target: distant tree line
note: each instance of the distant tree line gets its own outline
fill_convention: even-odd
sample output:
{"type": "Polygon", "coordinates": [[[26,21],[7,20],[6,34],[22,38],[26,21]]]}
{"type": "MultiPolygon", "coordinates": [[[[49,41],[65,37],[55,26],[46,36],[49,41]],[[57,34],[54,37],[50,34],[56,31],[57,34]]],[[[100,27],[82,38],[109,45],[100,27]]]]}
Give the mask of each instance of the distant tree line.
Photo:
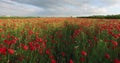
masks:
{"type": "Polygon", "coordinates": [[[92,18],[105,19],[120,19],[120,14],[116,15],[96,15],[90,16],[78,17],[76,18],[92,18]]]}
{"type": "MultiPolygon", "coordinates": [[[[104,19],[120,19],[120,14],[116,15],[98,15],[88,16],[76,17],[79,18],[91,18],[104,19]]],[[[42,17],[36,16],[37,17],[33,16],[26,16],[28,17],[22,16],[24,17],[18,16],[8,16],[10,17],[6,16],[0,16],[0,19],[16,19],[20,18],[18,19],[31,18],[40,18],[42,17]]]]}

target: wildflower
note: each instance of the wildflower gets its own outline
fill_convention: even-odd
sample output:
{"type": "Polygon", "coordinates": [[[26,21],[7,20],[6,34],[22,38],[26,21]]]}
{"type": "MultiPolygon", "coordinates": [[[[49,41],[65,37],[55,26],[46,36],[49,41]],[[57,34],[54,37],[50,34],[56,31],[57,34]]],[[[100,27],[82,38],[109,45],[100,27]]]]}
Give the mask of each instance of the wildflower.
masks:
{"type": "Polygon", "coordinates": [[[8,49],[8,53],[10,54],[14,54],[14,50],[12,49],[8,49]]]}
{"type": "Polygon", "coordinates": [[[69,63],[74,63],[72,59],[70,59],[69,63]]]}
{"type": "Polygon", "coordinates": [[[24,45],[23,44],[23,48],[24,50],[28,50],[28,46],[24,45]]]}
{"type": "Polygon", "coordinates": [[[84,58],[80,58],[80,61],[83,62],[86,60],[84,58]]]}
{"type": "Polygon", "coordinates": [[[53,59],[55,57],[52,55],[50,55],[49,58],[53,59]]]}
{"type": "Polygon", "coordinates": [[[30,50],[33,51],[36,49],[35,46],[30,46],[30,50]]]}
{"type": "Polygon", "coordinates": [[[46,51],[46,54],[50,55],[48,54],[50,54],[50,50],[48,48],[46,51]]]}
{"type": "Polygon", "coordinates": [[[6,55],[6,48],[4,47],[2,48],[0,48],[0,54],[6,55]]]}
{"type": "Polygon", "coordinates": [[[98,41],[97,37],[95,35],[94,40],[94,41],[98,41]]]}
{"type": "Polygon", "coordinates": [[[19,61],[21,61],[25,58],[19,57],[21,58],[18,58],[19,61]]]}
{"type": "Polygon", "coordinates": [[[120,37],[116,34],[114,34],[113,37],[117,39],[120,37]]]}
{"type": "Polygon", "coordinates": [[[32,29],[31,31],[30,29],[28,32],[29,35],[32,35],[33,33],[32,29]]]}
{"type": "Polygon", "coordinates": [[[116,47],[118,46],[118,43],[116,41],[112,41],[113,46],[116,47]]]}
{"type": "Polygon", "coordinates": [[[65,54],[64,51],[63,53],[62,51],[61,53],[64,58],[65,54]]]}
{"type": "Polygon", "coordinates": [[[83,51],[80,53],[84,56],[86,56],[88,54],[84,51],[83,51]]]}
{"type": "Polygon", "coordinates": [[[40,54],[43,54],[43,50],[44,49],[40,48],[38,50],[40,54]]]}
{"type": "Polygon", "coordinates": [[[43,39],[41,38],[39,38],[39,42],[43,42],[43,39]]]}
{"type": "Polygon", "coordinates": [[[52,59],[51,62],[52,63],[57,63],[56,60],[52,59]]]}
{"type": "Polygon", "coordinates": [[[113,62],[116,63],[120,63],[120,60],[116,59],[114,59],[113,62]]]}
{"type": "Polygon", "coordinates": [[[105,56],[106,59],[110,59],[110,55],[106,53],[105,56]]]}
{"type": "Polygon", "coordinates": [[[33,42],[29,42],[28,45],[31,46],[33,45],[33,42]]]}
{"type": "Polygon", "coordinates": [[[4,43],[10,46],[11,45],[11,41],[7,40],[4,40],[4,43]]]}
{"type": "Polygon", "coordinates": [[[40,48],[40,44],[39,43],[35,43],[35,45],[33,45],[37,48],[40,48]]]}
{"type": "Polygon", "coordinates": [[[11,44],[15,44],[16,42],[16,40],[11,40],[11,44]]]}

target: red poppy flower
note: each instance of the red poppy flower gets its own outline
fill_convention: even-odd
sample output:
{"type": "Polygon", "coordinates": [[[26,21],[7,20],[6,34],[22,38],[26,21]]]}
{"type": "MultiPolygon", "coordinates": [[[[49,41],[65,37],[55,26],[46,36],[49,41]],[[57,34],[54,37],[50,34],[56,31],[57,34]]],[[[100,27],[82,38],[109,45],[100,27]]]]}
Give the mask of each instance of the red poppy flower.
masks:
{"type": "Polygon", "coordinates": [[[11,45],[11,41],[7,40],[4,40],[4,43],[10,46],[11,45]]]}
{"type": "Polygon", "coordinates": [[[14,50],[12,49],[8,49],[8,53],[10,54],[14,54],[14,50]]]}
{"type": "Polygon", "coordinates": [[[50,50],[48,48],[46,51],[46,54],[50,55],[48,54],[50,54],[50,50]]]}
{"type": "Polygon", "coordinates": [[[69,63],[74,63],[72,59],[70,59],[69,63]]]}
{"type": "Polygon", "coordinates": [[[4,47],[5,48],[0,48],[0,54],[6,55],[6,48],[4,47]]]}
{"type": "Polygon", "coordinates": [[[105,54],[105,58],[108,59],[110,59],[110,55],[109,54],[105,54]]]}
{"type": "Polygon", "coordinates": [[[39,38],[39,42],[43,42],[43,39],[41,38],[39,38]]]}
{"type": "Polygon", "coordinates": [[[52,59],[51,62],[52,63],[57,63],[56,60],[52,59]]]}
{"type": "Polygon", "coordinates": [[[113,46],[116,47],[118,46],[118,43],[116,41],[112,41],[113,46]]]}
{"type": "Polygon", "coordinates": [[[116,59],[114,59],[113,62],[116,63],[120,63],[120,60],[116,59]]]}
{"type": "Polygon", "coordinates": [[[80,53],[84,56],[86,56],[88,54],[84,51],[83,51],[80,53]]]}
{"type": "Polygon", "coordinates": [[[16,43],[16,40],[11,40],[11,43],[14,44],[16,43]]]}
{"type": "Polygon", "coordinates": [[[61,53],[64,58],[65,54],[65,53],[63,52],[61,53]]]}
{"type": "Polygon", "coordinates": [[[54,56],[52,55],[50,55],[49,58],[54,59],[54,56]]]}
{"type": "Polygon", "coordinates": [[[30,50],[33,51],[36,49],[35,46],[30,46],[30,50]]]}
{"type": "Polygon", "coordinates": [[[80,61],[83,62],[86,60],[84,58],[80,58],[80,61]]]}
{"type": "Polygon", "coordinates": [[[23,48],[24,50],[28,50],[28,46],[24,45],[23,48]]]}

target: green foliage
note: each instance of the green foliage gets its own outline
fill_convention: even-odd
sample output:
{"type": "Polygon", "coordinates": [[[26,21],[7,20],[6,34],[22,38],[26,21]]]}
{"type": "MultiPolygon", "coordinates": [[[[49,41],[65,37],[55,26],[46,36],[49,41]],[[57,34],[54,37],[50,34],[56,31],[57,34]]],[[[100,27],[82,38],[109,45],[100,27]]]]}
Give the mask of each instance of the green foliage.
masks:
{"type": "Polygon", "coordinates": [[[91,16],[79,17],[77,18],[92,18],[105,19],[120,19],[120,14],[116,15],[95,15],[91,16]]]}

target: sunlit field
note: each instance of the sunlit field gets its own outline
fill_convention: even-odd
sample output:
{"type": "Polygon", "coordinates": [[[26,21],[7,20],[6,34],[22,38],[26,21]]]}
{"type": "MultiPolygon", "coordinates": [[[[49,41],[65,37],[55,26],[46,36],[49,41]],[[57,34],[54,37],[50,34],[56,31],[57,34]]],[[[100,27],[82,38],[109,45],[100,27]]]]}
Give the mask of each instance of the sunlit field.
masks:
{"type": "Polygon", "coordinates": [[[98,19],[78,18],[27,18],[21,19],[17,18],[19,19],[0,19],[0,63],[120,63],[120,20],[118,19],[98,19]]]}

